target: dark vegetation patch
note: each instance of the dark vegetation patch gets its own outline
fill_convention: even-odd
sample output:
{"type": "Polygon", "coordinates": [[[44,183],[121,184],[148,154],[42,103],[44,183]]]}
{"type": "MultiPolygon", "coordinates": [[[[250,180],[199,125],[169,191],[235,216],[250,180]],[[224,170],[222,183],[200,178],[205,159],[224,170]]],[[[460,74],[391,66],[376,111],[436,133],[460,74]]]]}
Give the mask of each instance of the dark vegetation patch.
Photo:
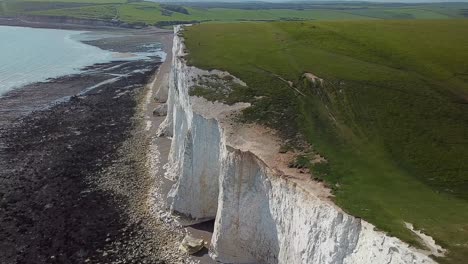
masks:
{"type": "Polygon", "coordinates": [[[215,74],[201,77],[197,80],[193,80],[197,83],[188,93],[192,96],[198,96],[203,97],[211,101],[217,101],[225,103],[229,105],[239,102],[250,102],[255,99],[255,91],[247,86],[244,86],[235,82],[232,77],[228,75],[223,77],[220,77],[215,74]]]}
{"type": "Polygon", "coordinates": [[[295,158],[289,165],[289,167],[294,168],[302,169],[304,168],[308,168],[313,165],[312,164],[308,155],[299,155],[295,157],[295,158]]]}
{"type": "Polygon", "coordinates": [[[468,9],[460,9],[460,15],[462,15],[464,17],[468,17],[468,9]]]}
{"type": "Polygon", "coordinates": [[[173,12],[166,9],[162,9],[161,12],[162,15],[165,16],[171,16],[173,12]]]}
{"type": "Polygon", "coordinates": [[[192,20],[190,21],[159,21],[154,24],[154,26],[159,27],[164,27],[176,25],[187,24],[198,24],[203,22],[207,22],[210,20],[205,20],[201,21],[197,20],[192,20]]]}
{"type": "Polygon", "coordinates": [[[147,11],[151,11],[158,10],[160,9],[156,6],[137,6],[136,9],[147,11]]]}
{"type": "Polygon", "coordinates": [[[160,7],[166,10],[179,13],[188,15],[190,14],[188,10],[182,6],[178,5],[161,4],[160,7]]]}

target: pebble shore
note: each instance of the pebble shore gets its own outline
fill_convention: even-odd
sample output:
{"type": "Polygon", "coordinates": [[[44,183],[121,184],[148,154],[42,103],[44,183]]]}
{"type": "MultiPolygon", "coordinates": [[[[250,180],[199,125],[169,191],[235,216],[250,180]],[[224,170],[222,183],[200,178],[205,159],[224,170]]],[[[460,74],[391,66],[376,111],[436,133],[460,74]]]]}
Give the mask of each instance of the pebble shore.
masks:
{"type": "MultiPolygon", "coordinates": [[[[153,213],[148,198],[154,179],[149,170],[148,156],[152,134],[145,129],[144,114],[145,96],[150,88],[146,84],[150,82],[161,63],[156,59],[143,61],[115,62],[91,66],[81,74],[61,77],[48,82],[32,84],[14,91],[0,98],[0,209],[0,263],[167,263],[192,263],[187,256],[178,251],[178,246],[183,237],[183,230],[167,223],[153,213]],[[108,83],[102,82],[110,76],[123,76],[108,83]],[[91,89],[85,88],[101,84],[91,89]]],[[[132,36],[128,46],[121,40],[98,41],[98,46],[107,46],[119,51],[131,51],[130,47],[139,44],[138,37],[132,36]]],[[[151,31],[139,32],[142,43],[158,40],[157,36],[161,31],[154,32],[156,37],[151,37],[151,31]]],[[[172,33],[162,32],[167,37],[172,33]]]]}

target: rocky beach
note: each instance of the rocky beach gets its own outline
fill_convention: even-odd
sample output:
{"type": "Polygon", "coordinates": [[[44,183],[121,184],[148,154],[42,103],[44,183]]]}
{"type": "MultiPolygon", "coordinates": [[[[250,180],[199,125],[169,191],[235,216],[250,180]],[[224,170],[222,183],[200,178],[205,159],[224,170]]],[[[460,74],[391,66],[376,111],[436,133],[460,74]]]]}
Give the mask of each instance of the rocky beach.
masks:
{"type": "MultiPolygon", "coordinates": [[[[159,219],[151,216],[147,203],[151,178],[148,172],[148,149],[151,138],[144,120],[148,112],[148,97],[158,82],[156,74],[164,74],[161,58],[151,57],[146,59],[116,60],[87,67],[78,74],[64,76],[16,89],[0,97],[0,238],[0,263],[185,263],[184,258],[173,245],[181,239],[181,234],[170,229],[159,219]]],[[[159,42],[166,53],[171,53],[172,32],[156,29],[148,29],[137,31],[116,29],[118,36],[89,40],[85,43],[121,53],[145,52],[159,42]]]]}

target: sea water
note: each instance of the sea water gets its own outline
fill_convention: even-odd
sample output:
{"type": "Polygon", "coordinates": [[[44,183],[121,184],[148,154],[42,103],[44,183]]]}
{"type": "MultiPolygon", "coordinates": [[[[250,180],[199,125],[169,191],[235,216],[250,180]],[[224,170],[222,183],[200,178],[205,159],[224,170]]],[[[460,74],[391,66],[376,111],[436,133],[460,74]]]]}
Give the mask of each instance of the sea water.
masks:
{"type": "Polygon", "coordinates": [[[103,50],[99,48],[79,42],[77,35],[84,33],[83,31],[27,28],[20,27],[0,26],[0,96],[13,89],[24,85],[30,83],[42,81],[52,78],[79,72],[80,68],[97,63],[109,62],[114,56],[113,52],[103,50]]]}
{"type": "Polygon", "coordinates": [[[32,82],[44,81],[51,78],[79,72],[80,68],[91,65],[95,63],[109,61],[112,57],[112,52],[103,50],[93,46],[84,44],[74,39],[73,36],[84,32],[79,31],[29,28],[18,27],[0,26],[0,96],[10,90],[32,82]]]}

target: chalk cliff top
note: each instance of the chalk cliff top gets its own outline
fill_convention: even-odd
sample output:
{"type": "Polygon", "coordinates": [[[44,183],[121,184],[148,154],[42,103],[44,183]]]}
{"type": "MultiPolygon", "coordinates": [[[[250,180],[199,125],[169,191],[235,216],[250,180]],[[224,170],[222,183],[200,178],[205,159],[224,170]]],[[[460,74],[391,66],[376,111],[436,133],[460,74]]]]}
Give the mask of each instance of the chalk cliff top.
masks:
{"type": "MultiPolygon", "coordinates": [[[[218,101],[210,101],[202,97],[196,96],[190,96],[193,111],[201,115],[206,118],[216,119],[220,124],[223,130],[227,145],[246,152],[250,151],[260,159],[271,169],[275,171],[275,175],[286,178],[297,183],[300,187],[317,197],[328,201],[332,191],[321,182],[314,181],[309,171],[295,168],[290,168],[289,164],[299,153],[291,150],[284,153],[280,153],[280,149],[283,141],[274,130],[258,124],[248,124],[239,122],[236,118],[241,111],[251,105],[248,103],[237,103],[232,105],[228,105],[218,101]]],[[[191,67],[191,73],[192,75],[189,79],[195,80],[201,76],[211,76],[215,75],[222,76],[230,76],[228,72],[214,71],[206,71],[191,67]]],[[[232,76],[233,80],[238,80],[236,77],[232,76]]],[[[194,88],[197,84],[192,83],[194,88]]]]}

